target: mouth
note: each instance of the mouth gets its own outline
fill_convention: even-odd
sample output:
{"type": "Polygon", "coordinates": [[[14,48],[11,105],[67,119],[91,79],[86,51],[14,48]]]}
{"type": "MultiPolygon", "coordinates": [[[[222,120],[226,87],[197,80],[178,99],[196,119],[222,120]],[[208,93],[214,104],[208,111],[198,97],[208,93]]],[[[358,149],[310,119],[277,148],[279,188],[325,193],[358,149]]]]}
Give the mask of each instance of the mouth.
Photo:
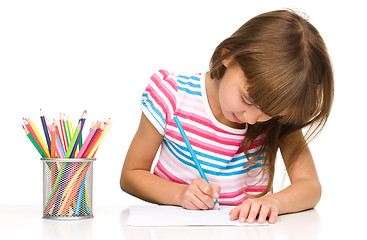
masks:
{"type": "Polygon", "coordinates": [[[244,122],[238,119],[234,113],[233,112],[233,117],[234,121],[238,123],[243,124],[244,122]]]}

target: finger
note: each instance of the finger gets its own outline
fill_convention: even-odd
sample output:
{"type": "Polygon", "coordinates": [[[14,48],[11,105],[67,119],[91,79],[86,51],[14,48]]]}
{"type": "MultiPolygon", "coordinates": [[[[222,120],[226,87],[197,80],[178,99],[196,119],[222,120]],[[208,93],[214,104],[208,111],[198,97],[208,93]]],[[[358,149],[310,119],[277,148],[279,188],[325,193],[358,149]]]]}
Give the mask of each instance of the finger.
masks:
{"type": "Polygon", "coordinates": [[[209,195],[209,196],[213,194],[213,191],[209,183],[208,183],[202,178],[200,178],[196,180],[196,183],[198,187],[204,194],[209,195]]]}
{"type": "Polygon", "coordinates": [[[198,208],[195,204],[190,201],[188,202],[184,205],[182,206],[186,209],[191,210],[200,210],[200,208],[198,208]]]}
{"type": "Polygon", "coordinates": [[[219,195],[221,191],[221,187],[218,185],[214,184],[210,184],[210,186],[212,189],[213,195],[212,193],[212,198],[217,199],[215,200],[219,199],[219,195]]]}
{"type": "Polygon", "coordinates": [[[204,179],[201,178],[193,180],[195,181],[194,183],[199,191],[195,191],[195,195],[199,200],[207,206],[205,208],[203,207],[202,209],[210,209],[214,208],[216,199],[220,196],[217,193],[217,197],[216,197],[211,185],[207,183],[204,179]]]}
{"type": "Polygon", "coordinates": [[[251,206],[251,201],[247,200],[241,204],[241,210],[239,216],[239,221],[240,223],[244,223],[246,220],[248,216],[251,206]]]}
{"type": "Polygon", "coordinates": [[[214,203],[213,199],[209,196],[204,194],[198,189],[198,190],[194,192],[194,198],[192,199],[192,203],[196,205],[199,208],[204,210],[213,208],[214,207],[214,203]]]}
{"type": "Polygon", "coordinates": [[[278,210],[275,208],[271,208],[271,209],[268,222],[271,224],[274,224],[276,221],[278,214],[278,210]]]}
{"type": "Polygon", "coordinates": [[[265,204],[261,206],[260,212],[258,218],[258,223],[262,224],[265,223],[265,222],[270,210],[270,207],[267,205],[265,204]]]}
{"type": "Polygon", "coordinates": [[[259,212],[261,206],[260,203],[259,203],[255,201],[255,202],[252,203],[249,214],[247,220],[248,223],[254,223],[257,216],[259,212]]]}
{"type": "Polygon", "coordinates": [[[230,210],[229,214],[231,222],[232,221],[233,221],[237,219],[238,219],[241,209],[241,206],[238,206],[230,210]]]}

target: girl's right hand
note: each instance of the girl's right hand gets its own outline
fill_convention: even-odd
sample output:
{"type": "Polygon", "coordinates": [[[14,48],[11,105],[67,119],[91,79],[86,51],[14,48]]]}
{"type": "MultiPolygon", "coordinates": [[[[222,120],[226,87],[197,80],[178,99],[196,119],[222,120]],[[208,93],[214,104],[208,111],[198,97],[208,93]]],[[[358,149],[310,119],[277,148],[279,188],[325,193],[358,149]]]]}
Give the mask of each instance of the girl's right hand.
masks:
{"type": "Polygon", "coordinates": [[[215,204],[214,205],[215,201],[219,198],[219,194],[221,190],[220,186],[213,184],[209,184],[202,178],[198,178],[193,180],[191,184],[185,186],[184,190],[181,194],[180,199],[180,204],[183,208],[191,210],[206,210],[214,208],[215,204]]]}

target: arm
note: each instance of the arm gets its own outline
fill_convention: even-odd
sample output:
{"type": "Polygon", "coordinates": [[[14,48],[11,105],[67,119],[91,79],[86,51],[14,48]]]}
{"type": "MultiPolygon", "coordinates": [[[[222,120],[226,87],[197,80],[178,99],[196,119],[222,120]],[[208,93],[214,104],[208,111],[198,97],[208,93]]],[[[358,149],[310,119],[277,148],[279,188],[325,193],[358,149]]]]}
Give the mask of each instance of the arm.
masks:
{"type": "Polygon", "coordinates": [[[321,185],[319,181],[317,173],[311,153],[308,147],[306,146],[295,159],[291,159],[291,155],[296,143],[300,141],[305,142],[301,129],[284,140],[280,147],[281,153],[290,179],[291,185],[277,193],[273,194],[274,199],[278,202],[279,215],[280,214],[295,212],[313,208],[319,201],[321,197],[321,185]]]}
{"type": "Polygon", "coordinates": [[[121,189],[130,194],[146,201],[154,203],[170,205],[176,205],[191,209],[206,209],[214,207],[213,197],[209,197],[214,194],[213,190],[218,190],[218,187],[214,186],[210,187],[203,179],[195,179],[192,184],[188,185],[175,183],[162,178],[155,175],[150,172],[154,158],[163,140],[163,136],[157,131],[144,114],[142,114],[140,124],[127,153],[121,174],[120,183],[121,189]]]}
{"type": "Polygon", "coordinates": [[[307,146],[299,153],[301,154],[291,157],[292,153],[295,148],[297,143],[305,141],[301,130],[300,130],[290,135],[281,143],[280,150],[290,179],[291,185],[279,192],[261,197],[256,199],[249,199],[243,202],[240,206],[235,208],[230,212],[232,221],[239,218],[243,222],[246,220],[251,223],[255,221],[257,215],[259,214],[258,221],[261,223],[265,221],[266,217],[269,217],[269,222],[274,223],[278,215],[287,213],[296,212],[312,208],[317,204],[321,196],[321,187],[313,160],[312,156],[307,146]]]}

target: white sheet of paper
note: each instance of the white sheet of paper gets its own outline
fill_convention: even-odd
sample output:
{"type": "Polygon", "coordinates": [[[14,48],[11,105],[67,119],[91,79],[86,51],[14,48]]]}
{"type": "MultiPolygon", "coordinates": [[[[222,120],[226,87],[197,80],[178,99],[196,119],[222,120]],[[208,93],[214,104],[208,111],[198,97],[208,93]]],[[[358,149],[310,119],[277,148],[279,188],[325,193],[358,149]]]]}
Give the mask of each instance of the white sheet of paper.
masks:
{"type": "Polygon", "coordinates": [[[129,208],[130,215],[126,225],[135,226],[266,226],[270,224],[267,222],[264,224],[260,224],[256,222],[253,224],[241,223],[237,220],[232,222],[229,218],[229,211],[235,207],[231,206],[220,206],[220,210],[187,210],[183,208],[174,206],[150,205],[152,206],[133,206],[129,208]]]}

